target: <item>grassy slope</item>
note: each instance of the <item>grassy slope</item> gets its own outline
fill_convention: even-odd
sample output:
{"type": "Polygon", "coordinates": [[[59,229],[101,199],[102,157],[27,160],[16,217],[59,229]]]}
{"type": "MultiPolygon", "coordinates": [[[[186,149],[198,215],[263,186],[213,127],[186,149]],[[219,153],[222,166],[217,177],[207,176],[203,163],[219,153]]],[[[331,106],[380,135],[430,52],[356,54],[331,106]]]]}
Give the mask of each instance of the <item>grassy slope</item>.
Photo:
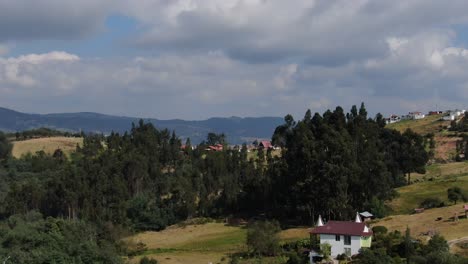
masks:
{"type": "MultiPolygon", "coordinates": [[[[434,231],[439,233],[449,240],[460,238],[468,236],[468,221],[464,216],[464,212],[462,208],[462,202],[446,207],[425,210],[422,214],[410,214],[415,207],[416,209],[425,198],[438,198],[447,204],[451,204],[447,198],[447,189],[456,186],[461,187],[463,190],[468,191],[468,162],[455,162],[457,163],[439,164],[435,164],[428,166],[426,175],[415,175],[416,182],[408,186],[396,188],[400,196],[392,201],[388,204],[393,210],[395,214],[379,221],[373,225],[381,225],[385,226],[390,230],[397,230],[404,232],[407,226],[409,227],[413,236],[426,241],[430,238],[425,233],[429,231],[434,231]],[[453,221],[454,213],[458,213],[460,219],[456,222],[453,221]],[[442,217],[442,220],[436,221],[437,217],[442,217]]],[[[468,256],[468,250],[455,246],[450,249],[460,255],[468,256]]]]}
{"type": "MultiPolygon", "coordinates": [[[[228,254],[245,250],[246,229],[242,227],[237,227],[227,226],[222,223],[209,223],[201,225],[191,225],[183,227],[177,226],[172,226],[165,230],[158,232],[146,232],[138,234],[128,239],[136,243],[140,242],[145,243],[148,249],[145,253],[148,257],[156,258],[161,264],[177,264],[182,263],[205,264],[210,262],[215,263],[228,263],[228,254]]],[[[296,228],[283,231],[280,234],[282,241],[286,241],[295,240],[308,237],[308,232],[307,228],[296,228]]],[[[137,263],[141,256],[132,259],[131,263],[137,263]]]]}
{"type": "Polygon", "coordinates": [[[415,207],[417,209],[422,201],[427,198],[437,198],[448,203],[447,194],[447,189],[456,186],[468,191],[468,162],[458,162],[460,163],[437,164],[429,166],[426,175],[421,175],[413,177],[412,179],[419,178],[418,182],[407,186],[401,187],[396,189],[400,195],[400,196],[389,203],[390,206],[395,214],[402,214],[411,213],[415,207]]]}
{"type": "Polygon", "coordinates": [[[63,137],[52,137],[48,138],[40,138],[21,141],[13,141],[13,149],[12,153],[14,157],[18,158],[25,154],[29,152],[32,153],[43,150],[47,153],[52,154],[55,150],[59,148],[67,154],[75,151],[77,144],[81,145],[83,141],[83,138],[63,137]]]}
{"type": "Polygon", "coordinates": [[[431,231],[438,232],[448,240],[460,238],[468,236],[468,220],[460,216],[464,215],[461,203],[449,207],[430,209],[420,214],[402,215],[396,215],[385,218],[372,225],[381,225],[385,226],[390,230],[398,230],[402,232],[406,231],[406,227],[410,228],[412,236],[425,240],[426,240],[430,237],[422,234],[431,231]],[[457,211],[460,217],[459,221],[455,222],[451,219],[457,211]],[[437,217],[442,217],[442,220],[436,221],[437,217]]]}
{"type": "Polygon", "coordinates": [[[440,118],[444,115],[435,115],[431,116],[427,116],[426,118],[417,120],[404,120],[396,123],[390,124],[385,127],[393,129],[403,132],[409,128],[418,133],[423,135],[429,133],[434,133],[438,132],[445,126],[450,125],[450,121],[440,121],[440,118]]]}
{"type": "Polygon", "coordinates": [[[436,145],[435,156],[436,161],[444,161],[453,160],[456,153],[456,141],[461,138],[453,136],[454,133],[446,130],[445,127],[450,126],[450,121],[440,121],[441,115],[435,115],[433,116],[429,116],[423,119],[417,120],[406,120],[399,122],[387,125],[386,128],[394,129],[403,132],[409,128],[418,133],[422,135],[425,135],[432,132],[435,136],[436,145]]]}

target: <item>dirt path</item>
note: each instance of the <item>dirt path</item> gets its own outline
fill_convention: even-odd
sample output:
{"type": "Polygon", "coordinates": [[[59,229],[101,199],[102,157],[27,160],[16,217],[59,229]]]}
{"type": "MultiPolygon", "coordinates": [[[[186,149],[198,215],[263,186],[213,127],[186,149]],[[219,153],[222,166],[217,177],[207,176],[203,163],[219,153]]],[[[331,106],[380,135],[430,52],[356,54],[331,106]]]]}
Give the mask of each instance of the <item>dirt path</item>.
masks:
{"type": "Polygon", "coordinates": [[[468,235],[467,237],[463,237],[461,238],[448,241],[449,248],[450,247],[451,247],[456,244],[460,242],[462,242],[467,241],[468,243],[468,235]]]}

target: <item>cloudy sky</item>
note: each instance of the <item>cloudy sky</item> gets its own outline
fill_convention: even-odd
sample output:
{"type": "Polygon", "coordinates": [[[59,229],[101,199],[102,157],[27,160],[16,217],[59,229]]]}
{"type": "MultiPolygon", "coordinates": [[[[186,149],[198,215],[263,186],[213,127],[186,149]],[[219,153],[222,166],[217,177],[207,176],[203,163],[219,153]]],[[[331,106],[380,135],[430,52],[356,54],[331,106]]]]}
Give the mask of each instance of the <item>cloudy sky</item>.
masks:
{"type": "Polygon", "coordinates": [[[0,106],[26,112],[42,113],[88,111],[140,117],[198,119],[216,116],[283,116],[289,113],[300,118],[307,109],[320,112],[340,104],[346,108],[364,101],[370,113],[399,114],[409,111],[468,107],[468,1],[464,0],[352,0],[79,0],[0,0],[0,106]]]}

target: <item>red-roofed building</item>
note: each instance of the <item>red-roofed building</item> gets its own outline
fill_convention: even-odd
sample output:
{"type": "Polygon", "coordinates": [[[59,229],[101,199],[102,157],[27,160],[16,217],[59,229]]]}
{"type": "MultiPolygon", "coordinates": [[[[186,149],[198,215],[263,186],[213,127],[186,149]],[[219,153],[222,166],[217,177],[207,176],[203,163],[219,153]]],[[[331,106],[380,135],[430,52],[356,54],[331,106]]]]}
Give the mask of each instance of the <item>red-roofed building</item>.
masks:
{"type": "Polygon", "coordinates": [[[320,216],[316,227],[311,231],[311,235],[318,235],[320,239],[320,244],[324,244],[327,243],[331,245],[331,256],[336,257],[341,254],[345,254],[351,256],[359,253],[359,250],[364,247],[368,248],[371,246],[372,234],[372,230],[369,229],[365,223],[362,222],[358,214],[355,221],[330,221],[324,224],[320,216]]]}
{"type": "Polygon", "coordinates": [[[215,144],[217,145],[207,146],[209,147],[205,150],[214,151],[222,151],[223,149],[223,145],[219,144],[215,144]]]}
{"type": "Polygon", "coordinates": [[[273,146],[270,141],[260,141],[258,145],[258,148],[269,149],[273,149],[273,146]]]}

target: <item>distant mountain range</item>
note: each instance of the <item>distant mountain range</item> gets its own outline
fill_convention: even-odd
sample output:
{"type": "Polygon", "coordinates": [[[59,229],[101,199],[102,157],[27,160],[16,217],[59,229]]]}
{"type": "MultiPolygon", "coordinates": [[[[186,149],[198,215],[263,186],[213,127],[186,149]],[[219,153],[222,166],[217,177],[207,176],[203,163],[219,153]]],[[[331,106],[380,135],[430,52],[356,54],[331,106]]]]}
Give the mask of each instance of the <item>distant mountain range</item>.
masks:
{"type": "MultiPolygon", "coordinates": [[[[18,112],[13,110],[0,107],[0,130],[7,132],[21,131],[43,127],[52,128],[58,130],[74,132],[84,131],[84,132],[108,134],[112,131],[122,133],[130,129],[132,122],[136,123],[141,119],[134,117],[127,117],[107,115],[89,112],[45,114],[31,114],[18,112]]],[[[176,134],[183,139],[190,137],[192,143],[198,143],[205,139],[209,132],[221,133],[225,133],[230,144],[240,144],[244,142],[249,142],[255,139],[266,139],[271,137],[276,127],[283,123],[283,118],[275,117],[242,118],[238,117],[220,118],[216,117],[205,120],[197,121],[188,121],[176,119],[170,120],[161,120],[148,118],[144,118],[145,121],[153,123],[159,129],[164,129],[175,130],[176,134]]]]}

